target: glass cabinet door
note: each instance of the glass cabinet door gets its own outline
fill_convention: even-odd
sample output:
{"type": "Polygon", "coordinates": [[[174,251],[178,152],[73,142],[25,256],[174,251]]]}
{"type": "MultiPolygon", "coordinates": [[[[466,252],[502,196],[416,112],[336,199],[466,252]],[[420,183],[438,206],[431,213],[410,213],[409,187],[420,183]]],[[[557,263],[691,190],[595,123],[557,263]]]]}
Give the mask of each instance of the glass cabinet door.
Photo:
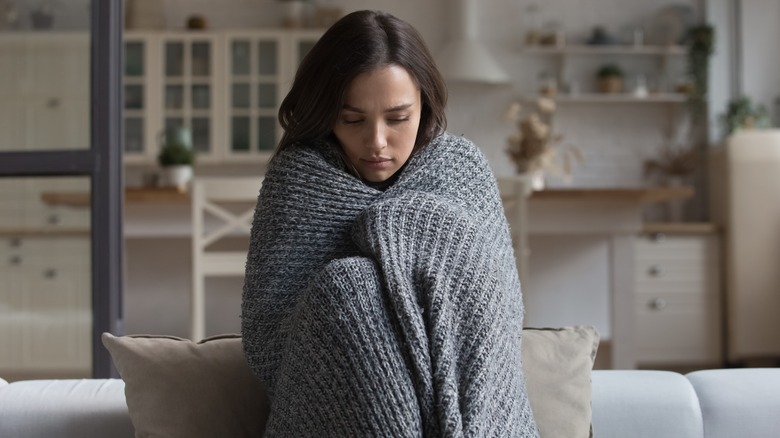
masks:
{"type": "Polygon", "coordinates": [[[229,35],[227,39],[229,95],[228,102],[228,157],[245,158],[250,155],[266,159],[275,148],[281,137],[282,132],[277,120],[280,103],[289,89],[299,62],[319,38],[319,33],[303,34],[280,31],[273,32],[269,31],[229,35]]]}
{"type": "Polygon", "coordinates": [[[123,81],[124,85],[124,150],[126,159],[132,159],[132,157],[141,157],[151,149],[146,137],[147,123],[147,116],[149,103],[146,97],[148,85],[146,80],[148,67],[147,63],[148,43],[142,39],[127,37],[125,41],[125,52],[123,81]]]}
{"type": "Polygon", "coordinates": [[[282,42],[278,36],[270,33],[266,36],[254,34],[234,35],[228,38],[229,76],[229,124],[228,128],[229,144],[229,157],[243,157],[270,152],[275,148],[278,130],[276,120],[279,103],[279,85],[282,75],[282,42]]]}
{"type": "Polygon", "coordinates": [[[162,96],[163,100],[163,130],[180,127],[186,127],[191,131],[192,145],[200,158],[210,158],[215,156],[214,142],[215,70],[215,37],[203,36],[172,36],[166,38],[162,46],[163,70],[162,96]]]}

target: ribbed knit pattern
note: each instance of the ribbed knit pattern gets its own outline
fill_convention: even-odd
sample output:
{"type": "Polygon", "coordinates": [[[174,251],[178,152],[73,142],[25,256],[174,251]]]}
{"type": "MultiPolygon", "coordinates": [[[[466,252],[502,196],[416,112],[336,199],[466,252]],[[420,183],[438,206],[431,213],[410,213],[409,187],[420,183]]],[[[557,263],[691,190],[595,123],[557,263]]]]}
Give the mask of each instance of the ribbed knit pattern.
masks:
{"type": "Polygon", "coordinates": [[[268,169],[258,202],[248,260],[243,309],[243,346],[250,366],[269,388],[271,410],[266,437],[538,437],[525,389],[520,353],[523,307],[508,227],[494,178],[484,157],[469,140],[444,134],[413,157],[396,183],[384,193],[371,188],[342,170],[338,155],[321,144],[292,148],[275,157],[268,169]]]}

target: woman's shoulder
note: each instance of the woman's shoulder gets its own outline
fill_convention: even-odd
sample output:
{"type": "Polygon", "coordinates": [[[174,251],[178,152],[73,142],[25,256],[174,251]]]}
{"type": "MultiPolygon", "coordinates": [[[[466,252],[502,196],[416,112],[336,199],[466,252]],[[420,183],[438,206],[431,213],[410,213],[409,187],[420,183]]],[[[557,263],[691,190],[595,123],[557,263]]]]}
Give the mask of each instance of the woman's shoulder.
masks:
{"type": "Polygon", "coordinates": [[[432,143],[439,143],[451,146],[451,147],[472,148],[476,147],[475,143],[470,139],[463,135],[458,135],[445,131],[433,140],[432,143]]]}
{"type": "Polygon", "coordinates": [[[457,135],[447,132],[445,132],[433,139],[429,145],[431,149],[438,150],[442,152],[454,152],[460,154],[472,154],[481,155],[481,153],[474,141],[463,135],[457,135]]]}
{"type": "Polygon", "coordinates": [[[474,141],[463,135],[456,135],[448,132],[444,132],[430,142],[427,148],[431,154],[461,162],[465,161],[470,162],[487,163],[486,158],[474,141]]]}
{"type": "Polygon", "coordinates": [[[318,166],[325,162],[333,164],[339,163],[339,158],[338,151],[328,142],[324,140],[311,140],[292,144],[276,151],[273,156],[269,165],[269,170],[278,167],[282,167],[306,165],[313,165],[318,166]]]}

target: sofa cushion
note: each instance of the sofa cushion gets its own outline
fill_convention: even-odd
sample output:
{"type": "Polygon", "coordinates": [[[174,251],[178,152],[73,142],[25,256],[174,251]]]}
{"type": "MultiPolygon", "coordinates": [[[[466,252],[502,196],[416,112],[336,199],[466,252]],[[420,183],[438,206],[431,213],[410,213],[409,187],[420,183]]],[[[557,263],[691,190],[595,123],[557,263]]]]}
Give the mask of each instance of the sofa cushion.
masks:
{"type": "Polygon", "coordinates": [[[129,414],[138,437],[261,437],[267,417],[268,408],[263,386],[252,374],[244,358],[240,336],[226,335],[205,339],[197,343],[177,337],[155,336],[129,336],[117,337],[105,332],[101,337],[126,385],[125,392],[129,414]]]}
{"type": "Polygon", "coordinates": [[[591,435],[591,373],[599,342],[599,335],[595,328],[587,326],[579,326],[553,329],[523,329],[522,355],[528,394],[541,437],[587,437],[591,435]]]}
{"type": "Polygon", "coordinates": [[[602,371],[596,370],[592,372],[593,392],[593,425],[594,435],[599,438],[653,438],[664,437],[687,438],[703,438],[702,418],[697,396],[693,387],[683,375],[668,371],[642,370],[614,370],[602,371]]]}
{"type": "MultiPolygon", "coordinates": [[[[215,436],[248,437],[261,435],[268,412],[267,400],[261,383],[253,377],[244,357],[239,335],[226,335],[206,339],[198,343],[172,336],[129,336],[117,337],[105,332],[102,338],[126,384],[126,394],[128,409],[138,437],[206,437],[215,436]]],[[[523,363],[531,405],[542,436],[588,437],[590,431],[591,413],[590,373],[598,343],[598,334],[593,327],[568,327],[559,329],[525,329],[523,333],[523,363]]]]}
{"type": "Polygon", "coordinates": [[[703,370],[689,373],[685,376],[695,388],[702,411],[705,435],[709,438],[723,438],[730,437],[753,438],[777,436],[780,429],[780,396],[780,368],[746,368],[738,369],[703,370]]]}
{"type": "Polygon", "coordinates": [[[38,438],[42,437],[75,438],[93,437],[132,438],[135,431],[128,415],[127,407],[123,393],[125,385],[121,379],[57,379],[53,380],[35,380],[17,381],[0,388],[0,438],[38,438]]]}

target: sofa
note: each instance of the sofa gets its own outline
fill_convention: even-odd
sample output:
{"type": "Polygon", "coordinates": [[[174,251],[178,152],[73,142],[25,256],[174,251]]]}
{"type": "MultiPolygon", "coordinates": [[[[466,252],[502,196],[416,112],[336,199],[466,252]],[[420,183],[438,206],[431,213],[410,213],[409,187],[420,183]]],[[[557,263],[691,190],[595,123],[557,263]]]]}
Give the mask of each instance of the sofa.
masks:
{"type": "MultiPolygon", "coordinates": [[[[267,408],[252,397],[259,392],[243,359],[239,337],[225,336],[197,343],[173,337],[116,337],[106,334],[104,340],[123,379],[31,380],[8,383],[0,379],[0,438],[46,437],[77,438],[103,437],[210,436],[258,436],[267,408]]],[[[780,436],[780,368],[753,368],[704,370],[683,374],[666,371],[640,370],[590,370],[592,357],[587,344],[592,341],[587,332],[555,330],[525,336],[523,351],[530,398],[543,438],[570,437],[623,438],[664,437],[751,438],[780,436]],[[561,371],[549,372],[562,358],[568,356],[561,371]],[[582,418],[582,406],[574,407],[584,396],[588,414],[582,418]],[[567,336],[563,343],[550,339],[567,336]],[[580,365],[578,357],[587,358],[580,365]]]]}
{"type": "MultiPolygon", "coordinates": [[[[697,371],[684,375],[672,372],[643,370],[592,370],[592,413],[593,433],[596,438],[640,438],[644,437],[695,438],[754,438],[779,436],[780,427],[780,369],[728,369],[697,371]]],[[[21,381],[8,384],[0,379],[0,437],[9,438],[45,437],[76,438],[133,438],[134,430],[125,400],[125,383],[119,379],[85,379],[81,380],[39,380],[21,381]]]]}

